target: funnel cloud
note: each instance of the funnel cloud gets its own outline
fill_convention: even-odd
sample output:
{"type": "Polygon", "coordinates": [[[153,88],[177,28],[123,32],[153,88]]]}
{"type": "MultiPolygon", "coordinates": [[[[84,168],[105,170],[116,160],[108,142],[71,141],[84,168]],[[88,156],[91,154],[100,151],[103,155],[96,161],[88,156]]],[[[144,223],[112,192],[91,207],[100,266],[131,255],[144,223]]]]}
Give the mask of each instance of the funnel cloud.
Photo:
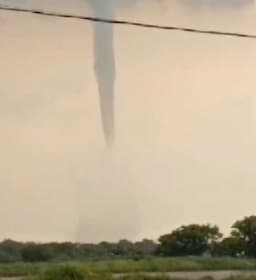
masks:
{"type": "MultiPolygon", "coordinates": [[[[95,71],[100,99],[101,116],[105,139],[108,145],[112,144],[114,137],[114,113],[115,91],[116,65],[115,61],[114,44],[114,28],[112,24],[104,24],[96,22],[97,23],[93,23],[94,35],[94,53],[95,59],[94,63],[95,71]]],[[[99,17],[103,16],[109,19],[114,18],[114,12],[112,4],[108,1],[99,1],[91,1],[91,5],[93,9],[94,15],[99,17]]]]}

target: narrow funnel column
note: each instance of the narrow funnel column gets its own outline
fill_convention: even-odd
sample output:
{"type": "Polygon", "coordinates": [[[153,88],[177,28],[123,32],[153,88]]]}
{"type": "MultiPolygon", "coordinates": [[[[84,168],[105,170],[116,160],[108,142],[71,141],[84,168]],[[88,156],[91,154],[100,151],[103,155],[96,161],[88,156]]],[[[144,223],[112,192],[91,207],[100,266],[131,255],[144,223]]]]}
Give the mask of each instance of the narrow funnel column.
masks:
{"type": "MultiPolygon", "coordinates": [[[[98,86],[100,101],[102,124],[106,141],[108,145],[112,145],[114,138],[114,114],[115,92],[115,82],[116,72],[114,46],[114,26],[111,24],[98,23],[94,23],[94,40],[95,72],[98,86]]],[[[104,17],[109,18],[113,18],[113,13],[111,8],[111,4],[107,4],[103,2],[101,5],[95,5],[94,10],[96,16],[100,16],[104,15],[104,17]]]]}

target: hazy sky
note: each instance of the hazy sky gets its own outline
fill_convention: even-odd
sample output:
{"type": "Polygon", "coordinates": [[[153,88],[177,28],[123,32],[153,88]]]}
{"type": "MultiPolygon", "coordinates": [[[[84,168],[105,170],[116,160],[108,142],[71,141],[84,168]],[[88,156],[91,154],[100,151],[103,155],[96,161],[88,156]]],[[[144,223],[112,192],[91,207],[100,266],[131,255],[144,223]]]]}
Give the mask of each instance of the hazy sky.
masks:
{"type": "MultiPolygon", "coordinates": [[[[142,29],[130,27],[116,27],[115,41],[117,65],[116,106],[116,145],[111,152],[105,150],[100,118],[97,88],[93,70],[93,57],[92,26],[88,22],[0,12],[1,43],[0,50],[0,125],[1,129],[0,146],[0,238],[13,238],[21,240],[71,240],[94,241],[149,237],[156,238],[182,224],[206,222],[217,223],[225,233],[234,220],[254,213],[255,209],[256,158],[255,137],[256,114],[255,79],[256,40],[251,40],[142,29]]],[[[216,6],[209,0],[202,6],[199,0],[166,0],[161,7],[152,1],[140,1],[120,10],[117,17],[148,22],[252,33],[256,34],[255,8],[247,1],[236,1],[235,5],[216,6]]],[[[0,4],[6,4],[85,14],[91,13],[85,1],[29,0],[0,0],[0,4]]]]}

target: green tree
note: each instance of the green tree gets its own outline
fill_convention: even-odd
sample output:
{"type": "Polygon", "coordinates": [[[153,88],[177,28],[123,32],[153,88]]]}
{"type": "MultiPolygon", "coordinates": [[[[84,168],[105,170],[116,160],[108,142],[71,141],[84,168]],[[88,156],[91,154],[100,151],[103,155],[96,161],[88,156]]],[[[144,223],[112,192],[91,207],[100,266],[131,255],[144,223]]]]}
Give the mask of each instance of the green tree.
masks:
{"type": "Polygon", "coordinates": [[[193,225],[182,226],[169,234],[161,236],[159,239],[160,244],[157,249],[157,253],[164,256],[181,256],[192,255],[196,256],[201,255],[212,249],[212,245],[222,236],[217,226],[191,224],[193,225]]]}
{"type": "Polygon", "coordinates": [[[135,252],[134,251],[134,244],[131,242],[125,239],[122,240],[120,240],[116,245],[115,243],[114,249],[113,251],[115,255],[120,256],[126,256],[128,257],[132,256],[135,252]]]}
{"type": "Polygon", "coordinates": [[[146,256],[153,255],[157,247],[157,245],[153,240],[147,239],[143,239],[142,241],[136,242],[134,243],[134,247],[137,253],[141,254],[142,256],[146,256]]]}
{"type": "Polygon", "coordinates": [[[256,216],[248,216],[250,217],[245,217],[244,219],[236,221],[233,225],[232,228],[233,229],[231,235],[236,238],[240,239],[245,245],[245,253],[246,255],[256,257],[256,216]]]}
{"type": "Polygon", "coordinates": [[[21,252],[21,254],[23,261],[28,262],[36,262],[47,261],[51,259],[52,257],[50,247],[42,244],[28,243],[26,243],[22,249],[21,252]]]}
{"type": "Polygon", "coordinates": [[[231,236],[232,237],[227,237],[220,241],[221,242],[216,242],[213,247],[212,254],[215,256],[225,256],[240,257],[245,255],[246,247],[246,245],[244,241],[240,238],[231,236]]]}
{"type": "Polygon", "coordinates": [[[24,244],[8,239],[3,241],[0,244],[0,262],[17,262],[21,260],[21,250],[24,244]]]}

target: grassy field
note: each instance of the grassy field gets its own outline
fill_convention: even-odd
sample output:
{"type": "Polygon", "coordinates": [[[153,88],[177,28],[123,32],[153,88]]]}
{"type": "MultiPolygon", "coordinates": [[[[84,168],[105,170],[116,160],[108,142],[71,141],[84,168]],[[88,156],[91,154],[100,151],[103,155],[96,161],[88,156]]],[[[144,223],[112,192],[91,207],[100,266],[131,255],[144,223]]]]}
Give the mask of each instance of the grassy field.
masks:
{"type": "MultiPolygon", "coordinates": [[[[84,272],[79,269],[72,266],[67,266],[60,268],[51,269],[43,273],[25,278],[24,280],[189,280],[189,278],[174,278],[165,274],[150,275],[137,273],[128,275],[116,275],[108,273],[100,273],[84,272]]],[[[244,275],[238,274],[240,275],[226,277],[217,279],[221,280],[256,280],[256,276],[250,275],[244,275]]],[[[214,280],[214,278],[210,276],[206,276],[199,278],[192,278],[198,280],[214,280]]]]}
{"type": "MultiPolygon", "coordinates": [[[[180,279],[169,278],[169,277],[165,275],[161,275],[152,277],[144,275],[142,275],[136,274],[138,275],[133,275],[124,277],[120,280],[182,280],[180,279]]],[[[250,277],[236,276],[232,276],[228,278],[224,278],[223,280],[256,280],[256,277],[250,277]]],[[[209,277],[205,277],[197,280],[214,280],[213,278],[209,277]]],[[[188,279],[182,279],[185,280],[190,280],[188,279]]],[[[102,280],[104,280],[103,278],[102,280]]]]}
{"type": "MultiPolygon", "coordinates": [[[[154,276],[152,277],[145,275],[136,274],[134,275],[126,276],[120,279],[123,280],[182,280],[180,279],[171,278],[165,275],[154,276]]],[[[256,277],[250,277],[236,276],[232,276],[228,278],[224,278],[223,280],[256,280],[256,277]]],[[[202,278],[197,280],[214,280],[213,278],[209,277],[206,277],[202,278]]],[[[190,280],[188,279],[182,279],[185,280],[190,280]]],[[[102,280],[104,280],[103,278],[102,280]]]]}
{"type": "Polygon", "coordinates": [[[220,258],[185,257],[187,258],[157,258],[138,260],[140,261],[129,260],[101,261],[87,262],[51,263],[34,263],[36,264],[28,263],[4,264],[0,264],[0,277],[24,276],[37,274],[58,266],[71,265],[84,272],[105,273],[130,273],[153,272],[160,272],[185,271],[216,270],[251,270],[256,269],[256,260],[250,259],[220,258]]]}

